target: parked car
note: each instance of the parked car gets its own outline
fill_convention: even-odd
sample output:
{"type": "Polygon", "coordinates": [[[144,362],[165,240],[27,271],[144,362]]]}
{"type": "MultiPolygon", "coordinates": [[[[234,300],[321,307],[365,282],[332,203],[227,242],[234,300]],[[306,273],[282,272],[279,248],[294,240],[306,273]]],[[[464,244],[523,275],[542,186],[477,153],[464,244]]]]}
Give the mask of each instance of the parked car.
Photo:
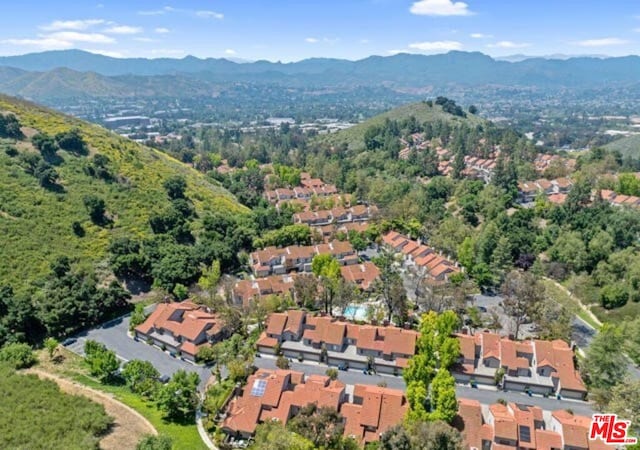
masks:
{"type": "Polygon", "coordinates": [[[165,384],[169,382],[171,377],[165,374],[159,377],[158,380],[159,381],[163,384],[165,384]]]}

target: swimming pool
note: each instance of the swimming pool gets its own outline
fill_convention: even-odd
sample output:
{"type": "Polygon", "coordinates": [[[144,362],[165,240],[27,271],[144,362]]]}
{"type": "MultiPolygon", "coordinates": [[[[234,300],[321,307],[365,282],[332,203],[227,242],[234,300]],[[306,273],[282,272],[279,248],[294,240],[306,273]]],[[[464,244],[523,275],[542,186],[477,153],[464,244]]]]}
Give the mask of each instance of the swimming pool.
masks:
{"type": "Polygon", "coordinates": [[[343,314],[347,319],[363,321],[367,319],[367,305],[361,305],[351,304],[344,309],[343,314]]]}

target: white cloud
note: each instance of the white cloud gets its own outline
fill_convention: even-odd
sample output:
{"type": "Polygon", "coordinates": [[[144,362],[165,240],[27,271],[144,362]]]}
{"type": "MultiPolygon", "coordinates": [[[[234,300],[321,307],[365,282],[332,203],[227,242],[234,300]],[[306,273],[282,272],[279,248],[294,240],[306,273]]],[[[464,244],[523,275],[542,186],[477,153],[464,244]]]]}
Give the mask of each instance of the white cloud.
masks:
{"type": "Polygon", "coordinates": [[[116,25],[102,31],[105,33],[127,35],[143,33],[143,29],[140,27],[129,26],[123,25],[116,25]]]}
{"type": "Polygon", "coordinates": [[[500,41],[494,44],[490,44],[486,47],[493,48],[515,49],[529,47],[532,45],[528,43],[521,43],[510,41],[500,41]]]}
{"type": "Polygon", "coordinates": [[[170,32],[171,31],[167,28],[163,27],[158,27],[157,29],[156,27],[154,31],[159,34],[165,34],[170,32]]]}
{"type": "Polygon", "coordinates": [[[421,0],[413,3],[410,9],[410,12],[417,15],[440,16],[465,16],[474,14],[468,9],[468,4],[460,1],[444,0],[421,0]]]}
{"type": "Polygon", "coordinates": [[[469,35],[471,36],[470,37],[474,39],[483,39],[490,38],[493,36],[491,35],[480,33],[473,33],[469,35]]]}
{"type": "Polygon", "coordinates": [[[220,20],[224,18],[224,14],[213,11],[203,10],[199,10],[201,11],[196,11],[196,16],[203,18],[212,19],[216,19],[220,20]]]}
{"type": "Polygon", "coordinates": [[[0,41],[1,44],[5,44],[17,46],[28,46],[37,47],[44,50],[54,50],[65,49],[73,47],[73,43],[71,42],[58,39],[50,38],[37,38],[33,39],[7,39],[0,41]]]}
{"type": "Polygon", "coordinates": [[[627,44],[629,41],[618,38],[612,38],[608,38],[592,39],[575,42],[575,46],[576,45],[583,47],[601,47],[621,45],[627,44]]]}
{"type": "Polygon", "coordinates": [[[85,30],[93,26],[98,25],[105,23],[105,20],[101,19],[87,19],[83,20],[57,20],[47,25],[41,26],[40,29],[47,31],[76,30],[77,31],[85,30]]]}
{"type": "Polygon", "coordinates": [[[138,11],[139,16],[140,15],[146,15],[150,16],[157,15],[163,15],[169,12],[172,12],[176,10],[170,6],[166,6],[162,8],[157,10],[138,11]]]}
{"type": "Polygon", "coordinates": [[[393,50],[389,50],[386,52],[390,55],[396,55],[405,53],[409,53],[407,50],[403,49],[391,49],[393,50]]]}
{"type": "Polygon", "coordinates": [[[231,49],[227,49],[223,52],[227,55],[232,56],[237,54],[237,52],[235,50],[231,49]]]}
{"type": "Polygon", "coordinates": [[[426,52],[448,50],[459,50],[463,47],[462,43],[455,41],[429,41],[425,42],[410,43],[408,47],[413,50],[416,50],[426,52]]]}
{"type": "Polygon", "coordinates": [[[370,42],[370,40],[368,39],[362,39],[358,42],[360,42],[360,44],[369,44],[370,42]]]}
{"type": "Polygon", "coordinates": [[[146,37],[134,37],[133,40],[135,41],[148,43],[152,42],[156,42],[156,40],[152,38],[146,37]]]}
{"type": "Polygon", "coordinates": [[[82,49],[85,51],[92,53],[110,57],[115,58],[124,58],[125,56],[122,52],[97,49],[82,49]]]}
{"type": "Polygon", "coordinates": [[[108,44],[116,42],[114,38],[98,33],[83,33],[72,31],[62,31],[39,37],[45,38],[56,39],[61,41],[72,42],[84,42],[104,44],[108,44]]]}
{"type": "Polygon", "coordinates": [[[639,33],[640,33],[640,28],[636,28],[632,31],[639,33]]]}
{"type": "Polygon", "coordinates": [[[312,37],[307,37],[306,39],[305,37],[305,42],[314,44],[319,42],[319,39],[312,37]]]}

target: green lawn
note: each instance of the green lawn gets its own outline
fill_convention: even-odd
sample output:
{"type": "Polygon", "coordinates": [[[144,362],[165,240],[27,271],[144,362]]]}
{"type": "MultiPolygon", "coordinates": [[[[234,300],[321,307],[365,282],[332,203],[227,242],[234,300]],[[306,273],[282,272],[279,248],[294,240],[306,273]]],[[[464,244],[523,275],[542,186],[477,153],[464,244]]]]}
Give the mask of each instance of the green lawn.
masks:
{"type": "Polygon", "coordinates": [[[171,437],[173,441],[173,448],[177,450],[193,450],[208,449],[202,441],[197,430],[195,423],[186,425],[169,422],[163,419],[163,415],[153,404],[130,392],[128,388],[124,386],[119,386],[103,385],[94,379],[85,375],[78,374],[72,378],[82,384],[104,392],[113,394],[116,399],[136,410],[147,419],[148,419],[160,434],[164,434],[171,437]]]}
{"type": "Polygon", "coordinates": [[[542,279],[541,281],[544,286],[547,293],[549,295],[556,301],[562,305],[585,322],[594,328],[599,329],[600,325],[585,311],[581,307],[580,300],[574,296],[570,296],[562,289],[557,286],[552,280],[546,279],[542,279]]]}
{"type": "Polygon", "coordinates": [[[207,448],[200,438],[195,422],[186,425],[165,421],[161,412],[157,410],[154,404],[134,394],[125,386],[119,386],[103,385],[87,374],[87,370],[81,357],[63,348],[60,353],[63,357],[63,362],[56,364],[52,363],[44,351],[40,352],[38,368],[59,375],[100,391],[112,394],[114,398],[134,409],[147,419],[156,429],[159,434],[164,434],[172,438],[174,450],[206,450],[207,448]]]}

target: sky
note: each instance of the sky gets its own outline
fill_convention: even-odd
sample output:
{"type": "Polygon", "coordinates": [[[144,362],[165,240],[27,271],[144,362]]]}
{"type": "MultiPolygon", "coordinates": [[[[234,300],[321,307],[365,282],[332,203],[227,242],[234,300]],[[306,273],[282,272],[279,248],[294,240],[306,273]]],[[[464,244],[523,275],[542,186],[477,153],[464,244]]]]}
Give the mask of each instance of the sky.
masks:
{"type": "Polygon", "coordinates": [[[536,55],[604,55],[617,56],[640,53],[640,0],[310,0],[177,0],[164,2],[155,0],[56,0],[20,0],[3,5],[0,32],[0,56],[74,48],[117,57],[223,57],[241,60],[295,61],[312,57],[326,57],[356,60],[372,55],[386,56],[402,52],[427,54],[444,53],[451,50],[478,51],[497,57],[517,54],[536,55]]]}

